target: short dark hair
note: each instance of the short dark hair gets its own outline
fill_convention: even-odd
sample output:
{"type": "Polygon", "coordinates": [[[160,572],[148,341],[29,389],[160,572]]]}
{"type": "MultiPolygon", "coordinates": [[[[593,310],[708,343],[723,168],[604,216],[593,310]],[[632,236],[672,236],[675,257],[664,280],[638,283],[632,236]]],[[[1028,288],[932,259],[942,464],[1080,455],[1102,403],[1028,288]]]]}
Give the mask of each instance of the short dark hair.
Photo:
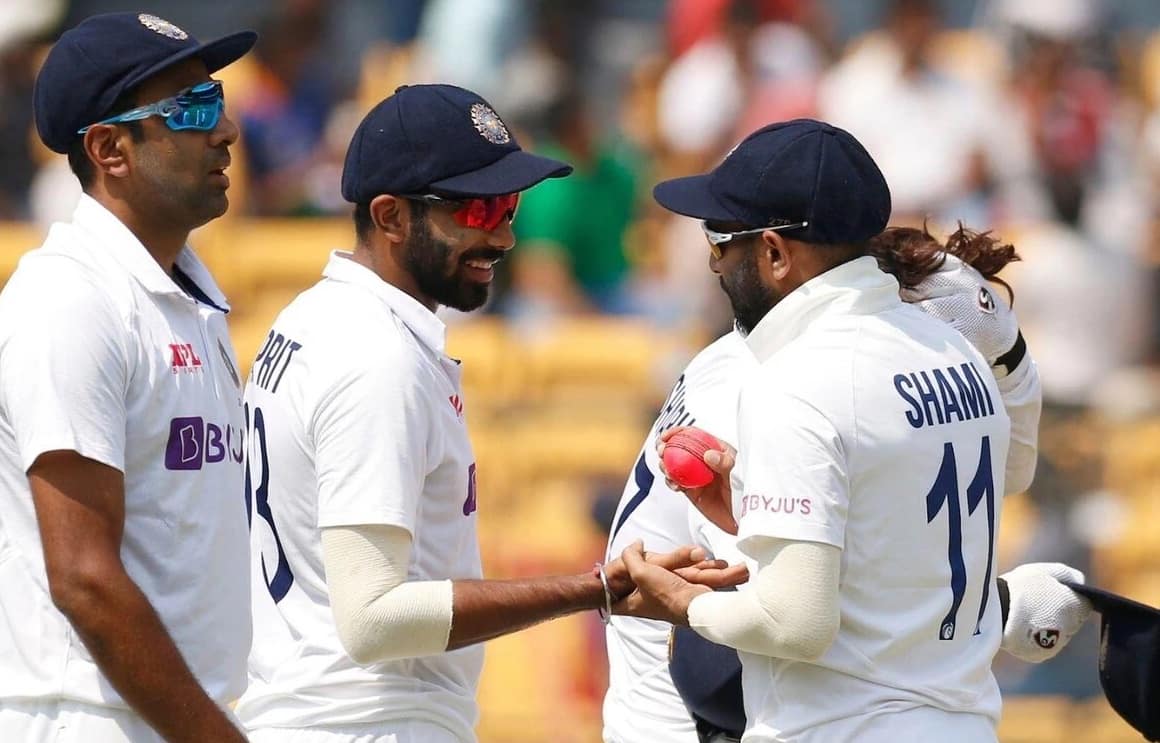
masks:
{"type": "MultiPolygon", "coordinates": [[[[367,243],[376,226],[370,212],[370,201],[356,203],[353,212],[353,219],[357,241],[360,245],[367,243]]],[[[426,216],[428,209],[427,203],[417,200],[410,200],[411,210],[413,218],[420,219],[426,216]]]]}
{"type": "Polygon", "coordinates": [[[360,244],[365,244],[374,228],[373,220],[370,214],[370,202],[360,202],[355,205],[353,213],[353,219],[357,241],[360,244]]]}
{"type": "MultiPolygon", "coordinates": [[[[67,158],[70,169],[78,179],[83,190],[87,191],[92,184],[96,174],[95,168],[84,147],[84,136],[79,134],[74,137],[67,153],[67,158]]],[[[130,90],[122,93],[110,108],[110,112],[100,118],[103,119],[136,107],[136,90],[130,90]]],[[[144,130],[141,120],[121,123],[129,132],[133,142],[141,142],[144,138],[144,130]]]]}

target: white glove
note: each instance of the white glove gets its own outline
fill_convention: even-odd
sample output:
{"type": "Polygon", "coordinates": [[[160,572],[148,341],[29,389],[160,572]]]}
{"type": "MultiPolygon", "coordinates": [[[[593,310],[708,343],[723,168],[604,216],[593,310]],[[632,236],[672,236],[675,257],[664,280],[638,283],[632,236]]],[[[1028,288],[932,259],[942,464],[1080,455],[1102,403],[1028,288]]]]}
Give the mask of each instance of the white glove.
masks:
{"type": "Polygon", "coordinates": [[[904,301],[914,304],[927,313],[949,324],[961,333],[975,347],[991,366],[1015,345],[1019,330],[1017,318],[1003,295],[975,269],[954,255],[946,254],[946,260],[940,268],[928,276],[915,289],[901,289],[900,296],[904,301]]]}
{"type": "Polygon", "coordinates": [[[1009,653],[1026,662],[1037,663],[1050,659],[1063,649],[1088,619],[1092,611],[1090,602],[1062,584],[1062,579],[1082,584],[1085,578],[1082,572],[1061,563],[1031,563],[1018,566],[1001,577],[1008,584],[1010,604],[1001,647],[1009,653]]]}

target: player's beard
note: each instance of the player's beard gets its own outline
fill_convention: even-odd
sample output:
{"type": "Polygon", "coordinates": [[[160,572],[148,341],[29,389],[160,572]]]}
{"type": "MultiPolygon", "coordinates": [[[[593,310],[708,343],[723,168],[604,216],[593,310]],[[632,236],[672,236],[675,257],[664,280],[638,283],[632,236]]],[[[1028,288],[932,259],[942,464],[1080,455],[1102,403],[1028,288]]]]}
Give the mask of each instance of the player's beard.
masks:
{"type": "Polygon", "coordinates": [[[744,261],[731,270],[721,275],[719,281],[730,302],[737,325],[747,335],[781,298],[773,288],[762,283],[759,273],[756,253],[747,250],[744,261]]]}
{"type": "Polygon", "coordinates": [[[420,291],[440,304],[465,312],[480,308],[488,300],[490,284],[472,281],[463,275],[463,268],[466,260],[483,258],[489,260],[503,259],[504,251],[492,248],[482,248],[466,251],[457,256],[453,245],[433,237],[428,219],[417,220],[410,236],[405,258],[405,266],[414,278],[420,291]]]}

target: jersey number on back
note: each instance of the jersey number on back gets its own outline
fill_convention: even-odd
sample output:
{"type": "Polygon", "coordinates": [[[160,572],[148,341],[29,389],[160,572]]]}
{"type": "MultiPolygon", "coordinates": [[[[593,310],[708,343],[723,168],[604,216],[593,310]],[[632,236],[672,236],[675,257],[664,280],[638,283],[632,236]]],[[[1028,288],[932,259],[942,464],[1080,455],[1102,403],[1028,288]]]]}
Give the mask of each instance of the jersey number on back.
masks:
{"type": "Polygon", "coordinates": [[[245,498],[250,527],[252,528],[252,513],[256,512],[268,525],[273,536],[277,554],[276,568],[271,578],[265,555],[261,554],[263,575],[269,591],[275,603],[280,602],[291,588],[294,579],[277,531],[268,500],[269,480],[269,465],[264,417],[260,408],[254,407],[251,420],[249,403],[244,406],[247,429],[247,455],[245,461],[245,498]],[[253,487],[255,458],[261,466],[257,487],[253,487]]]}
{"type": "MultiPolygon", "coordinates": [[[[939,636],[941,640],[953,640],[955,632],[958,613],[966,590],[967,578],[962,548],[962,524],[955,453],[952,443],[944,443],[944,454],[935,482],[926,497],[928,523],[932,522],[946,505],[948,513],[948,557],[951,573],[952,606],[940,625],[939,636]]],[[[988,603],[995,539],[995,500],[989,437],[983,436],[981,444],[981,452],[977,469],[967,488],[967,514],[972,516],[985,498],[988,526],[988,552],[982,597],[975,624],[974,635],[980,634],[980,625],[988,603]]]]}

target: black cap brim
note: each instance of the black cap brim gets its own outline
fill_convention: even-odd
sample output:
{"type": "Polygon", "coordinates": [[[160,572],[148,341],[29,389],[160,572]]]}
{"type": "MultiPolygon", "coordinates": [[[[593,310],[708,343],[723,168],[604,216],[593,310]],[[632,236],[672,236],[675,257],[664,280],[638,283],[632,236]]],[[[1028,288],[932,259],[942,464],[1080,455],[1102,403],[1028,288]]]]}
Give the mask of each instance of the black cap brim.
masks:
{"type": "Polygon", "coordinates": [[[494,196],[521,192],[547,179],[566,176],[573,171],[572,165],[521,150],[516,150],[479,169],[431,183],[429,187],[432,191],[449,196],[494,196]]]}
{"type": "Polygon", "coordinates": [[[185,49],[158,62],[132,77],[124,81],[120,87],[121,91],[128,90],[157,73],[187,59],[198,58],[202,60],[211,74],[225,67],[239,59],[252,49],[259,37],[255,31],[240,31],[216,40],[185,49]]]}
{"type": "Polygon", "coordinates": [[[1153,616],[1160,620],[1160,609],[1155,608],[1114,593],[1085,584],[1063,581],[1064,585],[1089,600],[1092,604],[1094,609],[1102,613],[1106,611],[1131,611],[1153,616]]]}
{"type": "Polygon", "coordinates": [[[710,186],[711,174],[703,174],[667,180],[657,184],[653,190],[654,199],[663,207],[675,213],[703,220],[723,222],[739,221],[739,217],[731,211],[711,193],[710,186]]]}

